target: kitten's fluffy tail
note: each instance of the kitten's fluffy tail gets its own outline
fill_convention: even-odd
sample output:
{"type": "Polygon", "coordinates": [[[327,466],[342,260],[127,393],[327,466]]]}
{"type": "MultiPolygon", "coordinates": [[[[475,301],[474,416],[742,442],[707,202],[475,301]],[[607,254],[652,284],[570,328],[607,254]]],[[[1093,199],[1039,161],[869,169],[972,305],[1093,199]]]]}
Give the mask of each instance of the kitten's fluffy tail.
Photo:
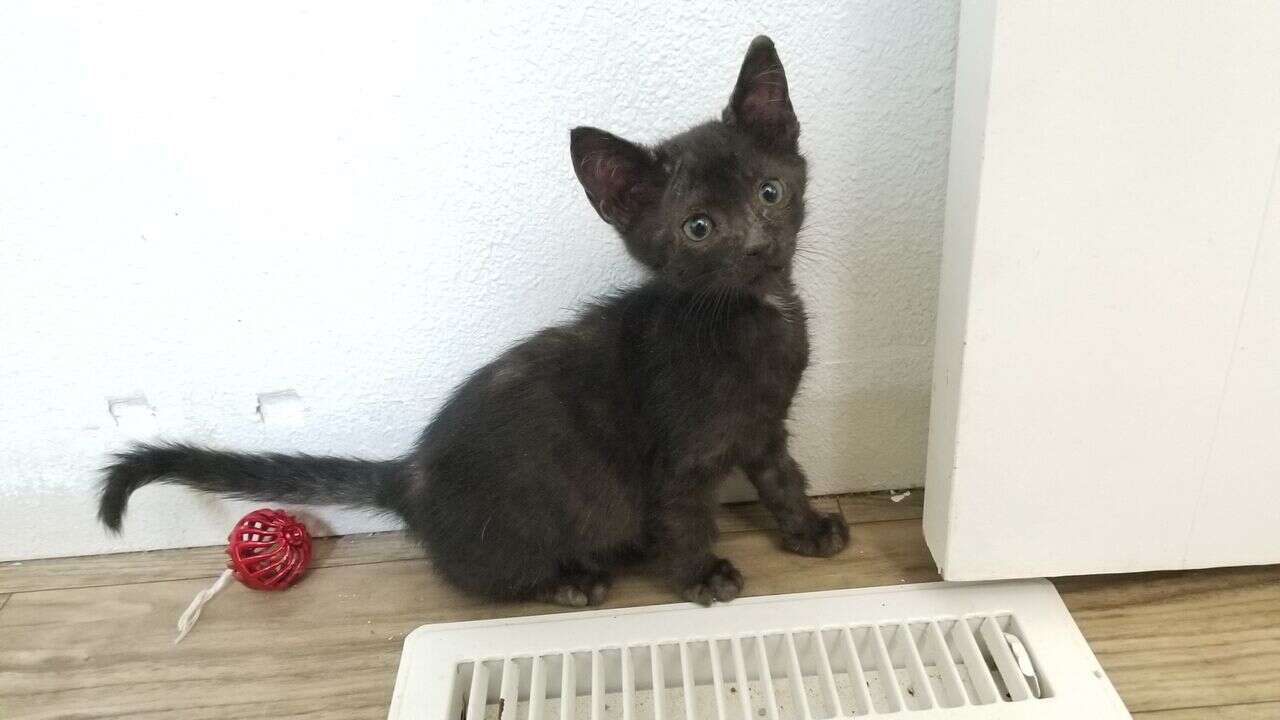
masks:
{"type": "Polygon", "coordinates": [[[152,482],[176,483],[200,490],[246,499],[309,504],[331,504],[392,509],[393,496],[405,465],[397,461],[367,461],[341,458],[275,454],[251,454],[217,451],[184,444],[140,444],[116,456],[106,468],[101,493],[98,517],[110,529],[118,533],[129,497],[135,489],[152,482]]]}

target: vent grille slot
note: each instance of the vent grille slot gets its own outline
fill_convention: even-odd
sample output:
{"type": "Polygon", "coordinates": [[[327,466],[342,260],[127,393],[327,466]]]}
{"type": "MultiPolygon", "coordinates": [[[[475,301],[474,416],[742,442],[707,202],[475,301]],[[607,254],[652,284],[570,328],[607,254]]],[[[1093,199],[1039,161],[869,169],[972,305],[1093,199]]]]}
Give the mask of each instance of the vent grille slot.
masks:
{"type": "MultiPolygon", "coordinates": [[[[819,720],[1036,700],[1004,633],[1009,633],[1028,646],[1012,614],[812,629],[468,661],[456,664],[454,711],[448,716],[472,720],[705,720],[819,720]]],[[[1036,672],[1042,697],[1049,697],[1047,680],[1036,672]]]]}

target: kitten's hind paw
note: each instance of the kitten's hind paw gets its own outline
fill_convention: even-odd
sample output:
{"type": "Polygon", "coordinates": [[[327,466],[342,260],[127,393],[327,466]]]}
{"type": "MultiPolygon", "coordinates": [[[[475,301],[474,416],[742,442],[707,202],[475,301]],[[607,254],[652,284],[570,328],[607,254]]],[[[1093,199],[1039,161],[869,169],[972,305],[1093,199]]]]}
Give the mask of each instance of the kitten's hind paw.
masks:
{"type": "Polygon", "coordinates": [[[602,604],[606,598],[612,581],[608,574],[583,572],[566,574],[547,586],[539,595],[540,600],[568,607],[584,607],[602,604]]]}
{"type": "Polygon", "coordinates": [[[849,542],[849,528],[841,515],[833,514],[815,514],[799,532],[785,533],[783,537],[783,545],[786,550],[805,556],[828,557],[840,552],[849,542]]]}
{"type": "Polygon", "coordinates": [[[682,590],[682,596],[685,600],[709,606],[714,602],[728,602],[737,598],[742,591],[744,582],[741,574],[729,560],[719,559],[714,562],[702,578],[682,590]]]}

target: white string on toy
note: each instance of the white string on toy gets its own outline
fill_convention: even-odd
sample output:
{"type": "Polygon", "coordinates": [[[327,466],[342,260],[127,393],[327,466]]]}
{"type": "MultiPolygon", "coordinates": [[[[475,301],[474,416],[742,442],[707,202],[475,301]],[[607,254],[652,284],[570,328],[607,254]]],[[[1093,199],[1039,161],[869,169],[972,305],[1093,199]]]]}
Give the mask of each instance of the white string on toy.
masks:
{"type": "Polygon", "coordinates": [[[174,641],[174,645],[180,643],[194,626],[200,617],[203,608],[214,596],[228,585],[234,576],[232,569],[227,569],[222,574],[210,587],[198,593],[179,619],[177,624],[178,634],[174,641]]]}

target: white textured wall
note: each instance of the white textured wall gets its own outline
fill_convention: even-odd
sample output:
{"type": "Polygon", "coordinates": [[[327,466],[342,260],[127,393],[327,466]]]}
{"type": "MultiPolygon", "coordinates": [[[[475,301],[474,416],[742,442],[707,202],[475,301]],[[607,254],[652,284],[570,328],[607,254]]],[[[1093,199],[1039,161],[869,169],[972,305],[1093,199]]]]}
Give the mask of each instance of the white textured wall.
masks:
{"type": "MultiPolygon", "coordinates": [[[[935,293],[951,100],[955,7],[931,1],[648,4],[562,2],[366,5],[322,9],[306,3],[6,3],[0,7],[0,431],[0,557],[25,557],[215,543],[244,508],[166,487],[138,493],[122,539],[110,539],[92,523],[93,471],[123,438],[107,410],[107,398],[146,393],[164,436],[237,447],[390,456],[403,452],[455,383],[514,340],[567,314],[580,301],[636,276],[621,247],[586,203],[568,163],[567,128],[591,123],[645,142],[716,114],[727,98],[747,41],[759,31],[772,34],[786,63],[813,173],[806,243],[818,256],[799,271],[813,315],[816,353],[795,418],[796,447],[821,492],[914,485],[922,482],[935,293]],[[302,427],[264,425],[254,416],[258,392],[296,389],[308,409],[302,427]]],[[[328,513],[331,530],[387,528],[389,521],[357,513],[328,513]]]]}

